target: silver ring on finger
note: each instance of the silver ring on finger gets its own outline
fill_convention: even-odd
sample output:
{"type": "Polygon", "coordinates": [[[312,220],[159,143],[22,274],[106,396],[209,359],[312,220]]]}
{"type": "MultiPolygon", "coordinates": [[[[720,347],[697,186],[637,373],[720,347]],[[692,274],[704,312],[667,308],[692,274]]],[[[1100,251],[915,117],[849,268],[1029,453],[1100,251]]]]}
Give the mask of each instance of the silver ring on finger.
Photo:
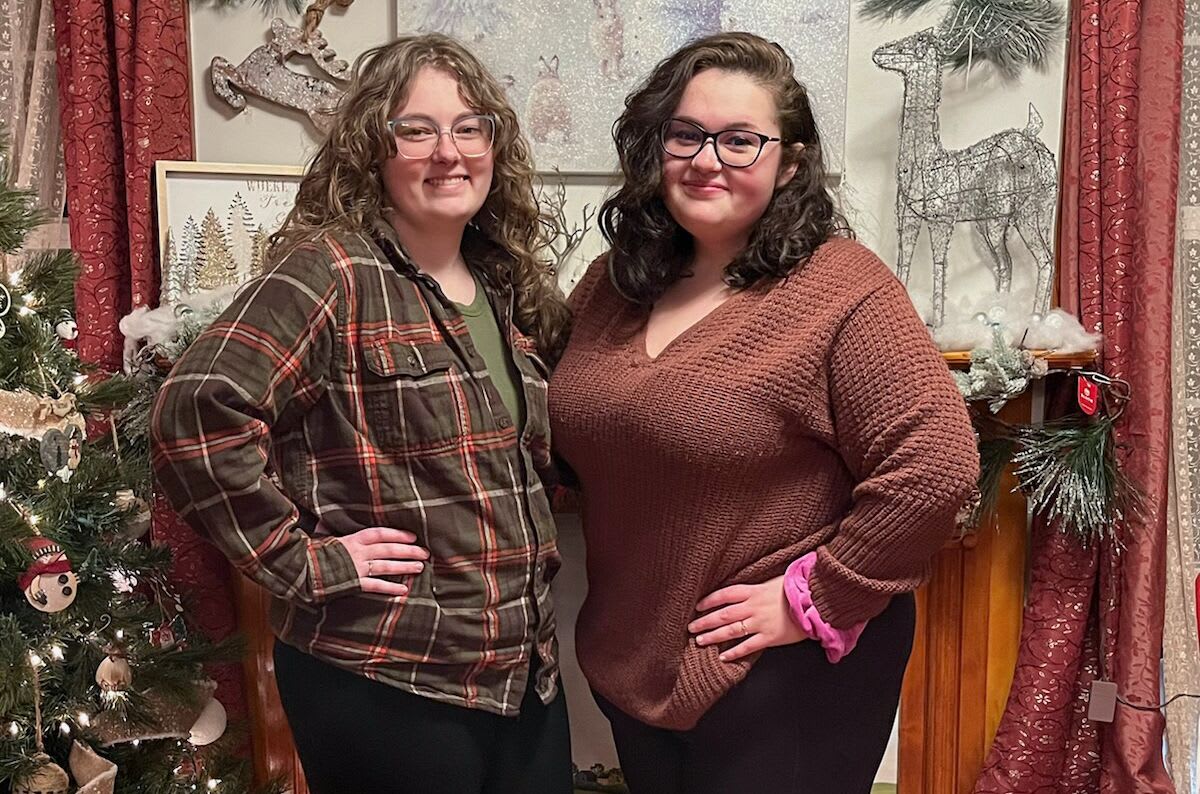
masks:
{"type": "Polygon", "coordinates": [[[370,577],[372,576],[372,567],[374,560],[367,560],[367,576],[370,577]]]}
{"type": "Polygon", "coordinates": [[[744,619],[739,621],[740,626],[742,631],[742,637],[748,636],[750,632],[749,631],[745,623],[744,619]]]}

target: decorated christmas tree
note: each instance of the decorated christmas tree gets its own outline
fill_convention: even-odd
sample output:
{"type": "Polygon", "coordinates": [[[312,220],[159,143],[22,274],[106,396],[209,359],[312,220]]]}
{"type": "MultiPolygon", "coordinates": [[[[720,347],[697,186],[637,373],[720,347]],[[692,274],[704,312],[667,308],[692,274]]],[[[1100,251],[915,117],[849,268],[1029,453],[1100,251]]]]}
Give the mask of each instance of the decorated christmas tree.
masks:
{"type": "MultiPolygon", "coordinates": [[[[245,763],[230,756],[224,710],[202,668],[218,651],[186,627],[184,608],[167,581],[170,551],[148,544],[150,472],[144,417],[149,387],[122,377],[107,377],[82,365],[73,348],[77,331],[73,316],[76,265],[70,252],[41,252],[24,259],[22,271],[5,274],[0,284],[0,791],[24,794],[35,792],[174,792],[251,790],[245,763]]],[[[5,188],[7,181],[0,173],[0,252],[14,253],[39,220],[27,194],[5,188]]]]}

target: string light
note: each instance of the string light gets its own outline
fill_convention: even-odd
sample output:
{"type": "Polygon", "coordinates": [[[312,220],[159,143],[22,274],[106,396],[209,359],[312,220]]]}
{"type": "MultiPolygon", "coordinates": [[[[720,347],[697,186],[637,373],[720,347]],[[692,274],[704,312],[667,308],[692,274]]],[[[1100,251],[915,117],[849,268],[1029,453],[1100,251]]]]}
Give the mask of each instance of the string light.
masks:
{"type": "Polygon", "coordinates": [[[60,722],[60,732],[65,736],[69,736],[71,733],[71,728],[67,722],[60,722]]]}
{"type": "Polygon", "coordinates": [[[0,482],[0,500],[7,500],[8,496],[6,488],[4,484],[0,482]]]}
{"type": "Polygon", "coordinates": [[[29,653],[29,659],[32,666],[36,669],[40,668],[44,665],[44,661],[41,656],[35,652],[31,651],[29,653]]]}
{"type": "Polygon", "coordinates": [[[140,747],[141,741],[140,739],[134,739],[131,743],[134,748],[136,748],[140,747]]]}
{"type": "Polygon", "coordinates": [[[56,661],[64,661],[64,647],[56,643],[50,647],[50,656],[56,661]]]}
{"type": "Polygon", "coordinates": [[[21,270],[17,270],[10,273],[9,277],[9,281],[12,286],[19,286],[21,280],[22,272],[21,270]]]}
{"type": "Polygon", "coordinates": [[[20,732],[20,728],[19,724],[15,721],[10,723],[8,729],[8,733],[14,738],[18,736],[20,732]]]}
{"type": "Polygon", "coordinates": [[[18,309],[18,313],[22,316],[29,316],[35,314],[34,310],[27,306],[23,305],[18,309]]]}
{"type": "Polygon", "coordinates": [[[207,788],[211,791],[215,791],[221,783],[221,779],[210,778],[207,782],[207,788]]]}
{"type": "Polygon", "coordinates": [[[37,514],[31,514],[29,520],[33,526],[37,526],[41,520],[41,516],[37,514]]]}
{"type": "Polygon", "coordinates": [[[74,377],[73,382],[74,385],[79,386],[84,384],[88,382],[88,376],[83,374],[79,374],[74,377]]]}
{"type": "Polygon", "coordinates": [[[117,629],[115,633],[115,638],[119,641],[124,639],[124,633],[123,629],[117,629]]]}
{"type": "Polygon", "coordinates": [[[43,490],[48,482],[44,479],[39,479],[36,484],[36,485],[39,490],[43,490]]]}
{"type": "Polygon", "coordinates": [[[77,717],[77,722],[83,727],[90,727],[90,716],[85,712],[80,711],[77,717]]]}

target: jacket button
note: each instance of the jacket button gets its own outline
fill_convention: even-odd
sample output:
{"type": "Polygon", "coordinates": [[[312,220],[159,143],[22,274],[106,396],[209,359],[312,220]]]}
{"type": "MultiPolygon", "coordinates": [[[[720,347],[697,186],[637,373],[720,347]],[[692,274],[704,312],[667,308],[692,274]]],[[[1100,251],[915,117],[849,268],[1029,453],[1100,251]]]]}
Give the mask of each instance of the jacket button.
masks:
{"type": "Polygon", "coordinates": [[[416,356],[410,354],[407,359],[409,366],[416,366],[418,362],[416,356]]]}
{"type": "Polygon", "coordinates": [[[503,428],[507,428],[512,425],[512,421],[507,417],[500,417],[498,420],[499,427],[503,428]]]}

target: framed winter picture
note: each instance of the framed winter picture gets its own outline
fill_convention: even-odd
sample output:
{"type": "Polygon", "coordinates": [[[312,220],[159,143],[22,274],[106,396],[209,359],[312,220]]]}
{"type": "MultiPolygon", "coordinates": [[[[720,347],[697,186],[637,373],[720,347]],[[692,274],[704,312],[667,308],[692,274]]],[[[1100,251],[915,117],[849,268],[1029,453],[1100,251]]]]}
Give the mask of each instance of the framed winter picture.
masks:
{"type": "Polygon", "coordinates": [[[689,41],[720,31],[752,31],[780,44],[794,60],[797,78],[807,86],[822,137],[828,166],[835,174],[843,169],[850,4],[848,0],[576,0],[394,0],[397,32],[442,32],[465,42],[502,82],[533,148],[537,170],[577,174],[614,173],[618,168],[610,129],[623,108],[624,99],[658,62],[689,41]]]}
{"type": "Polygon", "coordinates": [[[240,284],[261,273],[268,236],[278,230],[293,205],[304,169],[299,166],[256,165],[179,161],[160,161],[156,162],[157,216],[162,270],[160,304],[176,303],[184,296],[240,284]]]}

